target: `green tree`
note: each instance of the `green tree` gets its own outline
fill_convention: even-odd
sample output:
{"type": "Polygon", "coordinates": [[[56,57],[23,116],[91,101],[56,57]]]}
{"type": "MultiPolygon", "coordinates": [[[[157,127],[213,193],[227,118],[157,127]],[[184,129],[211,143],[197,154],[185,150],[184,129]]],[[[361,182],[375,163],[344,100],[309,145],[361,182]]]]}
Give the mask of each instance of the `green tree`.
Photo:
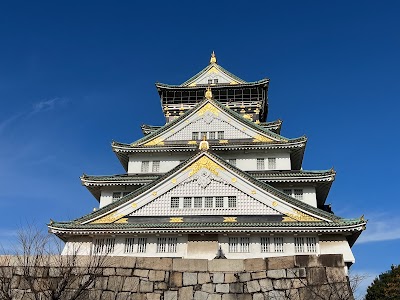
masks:
{"type": "Polygon", "coordinates": [[[367,289],[367,293],[365,299],[368,300],[395,300],[400,299],[400,265],[396,266],[392,265],[390,270],[383,273],[378,276],[367,289]]]}

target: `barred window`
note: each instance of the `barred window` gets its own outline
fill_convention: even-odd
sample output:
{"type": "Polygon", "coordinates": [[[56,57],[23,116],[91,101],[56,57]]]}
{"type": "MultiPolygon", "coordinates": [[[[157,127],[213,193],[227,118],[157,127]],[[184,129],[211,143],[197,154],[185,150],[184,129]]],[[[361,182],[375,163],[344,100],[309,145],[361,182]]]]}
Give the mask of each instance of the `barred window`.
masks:
{"type": "Polygon", "coordinates": [[[125,248],[124,253],[133,253],[134,251],[134,247],[135,243],[134,238],[125,238],[125,248]]]}
{"type": "Polygon", "coordinates": [[[228,159],[228,161],[231,165],[236,166],[236,159],[228,159]]]}
{"type": "Polygon", "coordinates": [[[284,251],[284,246],[283,237],[274,237],[274,252],[283,253],[284,251]]]}
{"type": "Polygon", "coordinates": [[[192,140],[198,140],[199,138],[199,132],[192,132],[192,140]]]}
{"type": "Polygon", "coordinates": [[[183,207],[186,208],[191,208],[192,206],[192,197],[184,197],[183,202],[183,207]]]}
{"type": "Polygon", "coordinates": [[[214,84],[217,84],[218,83],[218,79],[214,79],[214,84]]]}
{"type": "Polygon", "coordinates": [[[283,193],[287,194],[288,196],[292,196],[292,190],[290,189],[283,189],[283,193]]]}
{"type": "Polygon", "coordinates": [[[220,139],[224,139],[224,131],[218,131],[217,134],[217,138],[220,139]]]}
{"type": "Polygon", "coordinates": [[[216,132],[214,131],[210,131],[209,134],[209,139],[212,140],[210,139],[215,139],[216,134],[215,136],[216,132]]]}
{"type": "Polygon", "coordinates": [[[114,252],[115,240],[115,238],[102,238],[100,239],[95,239],[94,243],[93,244],[94,248],[93,250],[95,254],[109,254],[114,252]]]}
{"type": "Polygon", "coordinates": [[[201,132],[200,140],[201,139],[202,140],[205,136],[207,140],[207,132],[201,132]]]}
{"type": "Polygon", "coordinates": [[[265,168],[265,163],[264,158],[257,158],[257,170],[264,170],[265,168]]]}
{"type": "Polygon", "coordinates": [[[314,237],[307,237],[306,240],[306,251],[311,253],[315,253],[316,251],[316,238],[314,237]]]}
{"type": "Polygon", "coordinates": [[[176,253],[177,251],[177,238],[175,237],[172,237],[168,238],[168,252],[171,253],[176,253]]]}
{"type": "Polygon", "coordinates": [[[213,197],[205,197],[205,207],[208,208],[213,208],[213,197]]]}
{"type": "Polygon", "coordinates": [[[224,198],[220,196],[218,196],[216,197],[215,206],[217,208],[223,208],[224,206],[224,198]]]}
{"type": "Polygon", "coordinates": [[[149,161],[142,161],[141,168],[141,172],[144,173],[148,172],[149,170],[149,161]]]}
{"type": "Polygon", "coordinates": [[[161,237],[157,238],[157,252],[160,253],[176,253],[177,251],[177,238],[175,237],[161,237]]]}
{"type": "Polygon", "coordinates": [[[268,169],[273,170],[271,169],[276,169],[276,158],[268,158],[268,169]]]}
{"type": "Polygon", "coordinates": [[[113,197],[112,201],[114,202],[118,200],[120,197],[121,199],[121,192],[113,192],[112,199],[113,197]]]}
{"type": "Polygon", "coordinates": [[[208,84],[212,84],[212,79],[208,79],[208,84]]]}
{"type": "Polygon", "coordinates": [[[265,253],[272,252],[273,252],[272,249],[272,245],[269,237],[261,237],[261,252],[265,253]]]}
{"type": "Polygon", "coordinates": [[[167,238],[163,237],[159,237],[158,239],[157,237],[157,251],[158,253],[162,253],[166,252],[167,248],[167,238]]]}
{"type": "Polygon", "coordinates": [[[160,166],[160,161],[153,161],[152,164],[152,172],[156,172],[155,173],[159,172],[160,166]]]}
{"type": "Polygon", "coordinates": [[[243,252],[241,253],[249,252],[250,250],[249,244],[250,245],[248,237],[230,237],[229,240],[229,252],[234,253],[243,252]]]}
{"type": "Polygon", "coordinates": [[[202,208],[202,197],[194,197],[194,208],[202,208]]]}
{"type": "Polygon", "coordinates": [[[298,200],[303,200],[303,190],[301,189],[294,189],[294,198],[296,198],[298,200]]]}
{"type": "Polygon", "coordinates": [[[231,208],[236,208],[236,196],[229,196],[228,199],[228,207],[231,208]]]}
{"type": "Polygon", "coordinates": [[[138,245],[137,252],[140,253],[145,253],[147,248],[147,238],[140,237],[142,238],[138,238],[138,245]]]}
{"type": "Polygon", "coordinates": [[[304,238],[302,237],[295,237],[295,252],[298,253],[303,253],[304,251],[304,238]]]}
{"type": "Polygon", "coordinates": [[[171,200],[171,208],[179,208],[179,197],[172,197],[171,200]]]}

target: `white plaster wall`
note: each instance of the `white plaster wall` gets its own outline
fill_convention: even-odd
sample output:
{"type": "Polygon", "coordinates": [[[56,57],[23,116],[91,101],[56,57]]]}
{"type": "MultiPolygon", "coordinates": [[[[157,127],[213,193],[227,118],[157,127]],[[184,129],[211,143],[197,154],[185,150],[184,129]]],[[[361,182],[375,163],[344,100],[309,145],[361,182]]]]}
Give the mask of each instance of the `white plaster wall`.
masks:
{"type": "Polygon", "coordinates": [[[92,241],[87,237],[75,237],[70,239],[66,242],[62,252],[62,255],[90,255],[91,253],[92,241]]]}
{"type": "Polygon", "coordinates": [[[321,254],[343,254],[344,261],[353,263],[355,262],[355,258],[349,245],[347,241],[344,236],[339,236],[328,235],[324,236],[320,236],[320,244],[321,254]]]}
{"type": "Polygon", "coordinates": [[[288,152],[282,152],[264,151],[262,152],[254,152],[244,153],[236,156],[236,154],[225,154],[220,156],[226,159],[231,159],[236,158],[236,167],[244,171],[257,171],[257,158],[265,158],[265,170],[268,170],[268,163],[267,158],[276,158],[276,170],[291,170],[290,153],[288,152]]]}
{"type": "MultiPolygon", "coordinates": [[[[100,203],[99,208],[101,208],[107,205],[112,203],[112,200],[113,190],[102,190],[101,193],[100,199],[100,203]]],[[[117,187],[115,187],[115,191],[117,191],[117,187]]]]}
{"type": "Polygon", "coordinates": [[[149,173],[152,173],[152,161],[160,161],[160,166],[159,173],[165,173],[169,171],[178,165],[182,161],[188,159],[192,153],[178,153],[154,154],[150,153],[148,154],[137,154],[129,156],[128,169],[128,173],[134,174],[137,173],[141,173],[141,169],[142,161],[149,161],[149,173]]]}

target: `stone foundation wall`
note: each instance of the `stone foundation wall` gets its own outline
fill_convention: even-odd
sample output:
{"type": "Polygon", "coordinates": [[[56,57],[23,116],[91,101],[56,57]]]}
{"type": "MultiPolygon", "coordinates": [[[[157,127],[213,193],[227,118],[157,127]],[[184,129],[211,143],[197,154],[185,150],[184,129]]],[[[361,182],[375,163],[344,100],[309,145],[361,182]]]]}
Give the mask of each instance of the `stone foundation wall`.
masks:
{"type": "MultiPolygon", "coordinates": [[[[346,269],[341,255],[329,255],[311,256],[303,255],[262,259],[229,260],[227,259],[209,260],[162,258],[108,257],[106,266],[101,268],[100,272],[94,283],[89,286],[82,299],[105,300],[188,300],[192,299],[201,300],[232,300],[291,299],[295,300],[308,299],[353,299],[346,274],[346,269]]],[[[24,300],[33,299],[31,291],[19,267],[13,267],[11,286],[14,300],[24,300]]],[[[62,274],[58,267],[54,264],[37,273],[45,279],[59,279],[62,274]]],[[[73,294],[83,280],[83,276],[68,286],[68,293],[73,294]]],[[[0,265],[0,269],[6,269],[0,265]]]]}

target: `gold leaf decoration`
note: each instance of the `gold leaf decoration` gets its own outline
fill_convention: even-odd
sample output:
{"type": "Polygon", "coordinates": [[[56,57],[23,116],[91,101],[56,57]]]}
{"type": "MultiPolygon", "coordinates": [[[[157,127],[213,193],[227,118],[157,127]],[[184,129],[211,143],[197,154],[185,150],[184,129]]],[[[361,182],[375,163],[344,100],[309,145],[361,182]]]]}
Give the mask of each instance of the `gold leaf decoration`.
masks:
{"type": "Polygon", "coordinates": [[[115,212],[112,213],[107,215],[96,220],[91,222],[91,224],[105,224],[112,223],[124,216],[125,215],[119,214],[118,214],[115,212]]]}
{"type": "Polygon", "coordinates": [[[227,144],[228,142],[228,140],[219,140],[219,143],[222,144],[227,144]]]}
{"type": "Polygon", "coordinates": [[[283,220],[285,222],[291,222],[295,221],[306,222],[320,222],[321,220],[307,214],[295,209],[293,209],[293,213],[286,213],[287,217],[284,217],[283,220]]]}
{"type": "Polygon", "coordinates": [[[188,144],[191,145],[197,145],[197,141],[188,141],[188,144]]]}
{"type": "Polygon", "coordinates": [[[218,116],[219,112],[217,108],[211,104],[209,103],[206,104],[206,105],[201,108],[198,112],[198,115],[201,116],[205,114],[206,112],[210,112],[216,116],[218,116]]]}
{"type": "Polygon", "coordinates": [[[170,181],[174,184],[178,181],[176,180],[178,179],[174,178],[170,181]]]}
{"type": "Polygon", "coordinates": [[[155,190],[153,193],[152,191],[152,196],[157,196],[157,192],[155,190]]]}
{"type": "Polygon", "coordinates": [[[164,143],[161,138],[156,138],[152,140],[145,144],[143,145],[147,146],[162,145],[164,145],[164,143]]]}
{"type": "Polygon", "coordinates": [[[273,201],[272,204],[272,206],[276,207],[278,205],[277,201],[273,201]]]}
{"type": "Polygon", "coordinates": [[[237,180],[234,176],[231,180],[234,184],[237,180]]]}
{"type": "Polygon", "coordinates": [[[137,203],[133,203],[130,205],[134,208],[138,207],[137,206],[137,203]]]}
{"type": "Polygon", "coordinates": [[[170,217],[170,221],[168,222],[173,223],[182,223],[183,221],[183,217],[170,217]]]}
{"type": "Polygon", "coordinates": [[[203,168],[207,169],[214,174],[218,176],[218,169],[224,169],[206,156],[204,156],[202,157],[187,168],[186,170],[191,170],[190,174],[189,172],[189,177],[192,176],[198,172],[203,168]]]}
{"type": "Polygon", "coordinates": [[[227,222],[233,222],[231,223],[237,222],[237,217],[223,217],[224,219],[223,223],[224,221],[224,223],[227,222]]]}
{"type": "Polygon", "coordinates": [[[267,137],[266,137],[258,134],[254,136],[253,142],[273,142],[273,140],[267,137]]]}
{"type": "Polygon", "coordinates": [[[118,220],[113,223],[128,223],[128,218],[122,218],[118,220]]]}

